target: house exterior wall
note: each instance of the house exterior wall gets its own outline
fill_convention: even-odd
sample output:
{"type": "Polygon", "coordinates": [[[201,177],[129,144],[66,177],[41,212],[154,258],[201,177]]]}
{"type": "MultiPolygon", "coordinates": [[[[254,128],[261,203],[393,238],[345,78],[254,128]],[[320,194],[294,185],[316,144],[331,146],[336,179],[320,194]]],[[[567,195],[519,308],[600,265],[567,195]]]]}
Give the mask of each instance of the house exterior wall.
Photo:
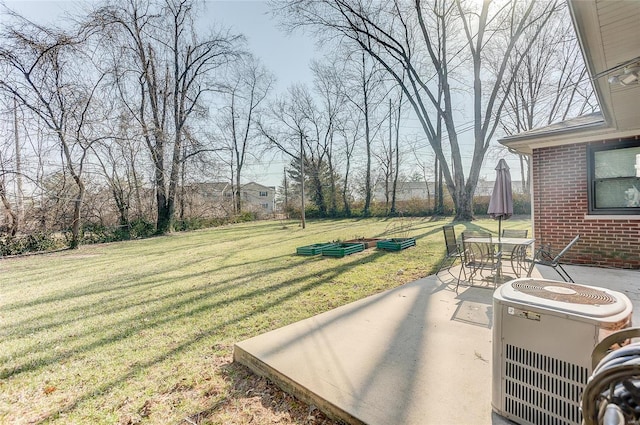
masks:
{"type": "MultiPolygon", "coordinates": [[[[188,213],[198,216],[229,216],[235,211],[234,204],[235,200],[234,193],[234,188],[230,183],[224,182],[214,182],[212,183],[195,183],[185,187],[187,209],[188,213]]],[[[250,182],[242,185],[240,192],[242,204],[242,210],[254,212],[260,218],[268,217],[274,213],[276,188],[273,186],[265,186],[255,182],[250,182]]]]}
{"type": "Polygon", "coordinates": [[[273,214],[275,209],[275,198],[276,188],[272,186],[269,187],[253,182],[242,185],[241,192],[242,200],[245,204],[244,208],[250,209],[262,216],[273,214]]]}
{"type": "Polygon", "coordinates": [[[534,149],[532,159],[534,237],[537,245],[550,244],[554,251],[559,251],[570,242],[575,235],[581,235],[581,240],[564,256],[565,262],[624,268],[640,269],[640,215],[620,216],[600,216],[588,214],[587,143],[534,149]]]}

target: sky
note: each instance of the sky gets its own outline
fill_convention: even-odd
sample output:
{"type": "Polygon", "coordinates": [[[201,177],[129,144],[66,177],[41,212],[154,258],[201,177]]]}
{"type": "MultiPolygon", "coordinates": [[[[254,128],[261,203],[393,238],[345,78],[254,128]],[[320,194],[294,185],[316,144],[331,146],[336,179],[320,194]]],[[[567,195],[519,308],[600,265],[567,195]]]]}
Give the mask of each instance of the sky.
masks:
{"type": "MultiPolygon", "coordinates": [[[[206,16],[203,20],[205,24],[212,23],[230,28],[235,32],[244,34],[247,40],[249,50],[259,57],[263,62],[278,78],[277,90],[285,89],[292,83],[312,81],[309,69],[309,64],[312,60],[322,58],[322,53],[311,38],[300,32],[290,35],[279,29],[276,20],[270,16],[267,2],[263,0],[205,0],[206,16]]],[[[39,22],[57,22],[66,10],[72,10],[83,3],[91,3],[91,0],[0,0],[0,2],[28,17],[39,22]]]]}
{"type": "MultiPolygon", "coordinates": [[[[244,34],[247,40],[248,49],[262,61],[267,68],[271,70],[277,79],[274,94],[283,92],[291,85],[297,83],[312,83],[312,76],[309,66],[312,60],[323,58],[323,53],[312,38],[301,32],[288,34],[278,27],[277,21],[268,13],[269,9],[266,0],[205,0],[206,9],[203,23],[221,25],[229,28],[235,32],[244,34]]],[[[72,10],[85,3],[91,3],[91,0],[0,0],[4,4],[35,21],[45,23],[59,22],[65,10],[72,10]]],[[[247,181],[256,181],[266,185],[279,186],[283,177],[284,167],[288,165],[288,159],[275,159],[265,163],[263,158],[248,168],[244,178],[247,181]]],[[[404,130],[410,139],[424,139],[424,135],[416,118],[410,112],[403,123],[404,130]]],[[[492,164],[498,160],[487,159],[481,177],[492,181],[495,176],[492,164]]],[[[519,167],[511,158],[512,173],[519,173],[519,167]]],[[[467,154],[463,155],[469,162],[471,157],[471,148],[467,154]]],[[[413,154],[407,154],[406,161],[413,161],[413,154]]],[[[429,150],[425,141],[425,152],[429,150]]],[[[461,140],[468,136],[463,134],[461,140]]]]}
{"type": "MultiPolygon", "coordinates": [[[[248,50],[258,57],[262,62],[277,78],[273,94],[283,92],[291,85],[298,83],[311,83],[312,77],[309,67],[312,60],[321,58],[323,54],[313,39],[300,32],[291,35],[280,29],[275,19],[270,16],[267,2],[263,0],[206,0],[204,25],[212,24],[230,28],[233,32],[241,33],[246,37],[248,50]]],[[[66,10],[73,10],[93,0],[0,0],[0,2],[20,13],[31,20],[42,23],[59,23],[66,10]]],[[[247,181],[256,181],[266,185],[280,185],[288,160],[275,158],[267,163],[261,163],[247,169],[245,177],[247,181]]]]}
{"type": "Polygon", "coordinates": [[[268,69],[272,70],[278,79],[278,90],[283,90],[293,83],[311,81],[311,74],[308,66],[313,59],[320,59],[323,54],[316,44],[311,38],[300,32],[289,35],[279,28],[275,19],[270,16],[267,3],[263,1],[235,0],[237,1],[208,1],[207,5],[215,19],[219,19],[222,24],[233,28],[238,32],[245,34],[249,46],[249,50],[261,59],[268,69]]]}

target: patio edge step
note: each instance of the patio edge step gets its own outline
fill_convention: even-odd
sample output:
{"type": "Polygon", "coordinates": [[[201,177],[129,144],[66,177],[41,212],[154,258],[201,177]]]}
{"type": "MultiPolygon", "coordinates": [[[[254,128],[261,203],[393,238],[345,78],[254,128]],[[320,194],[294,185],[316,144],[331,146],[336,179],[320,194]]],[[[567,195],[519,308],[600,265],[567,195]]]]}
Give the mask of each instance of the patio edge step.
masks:
{"type": "Polygon", "coordinates": [[[366,425],[365,423],[334,404],[326,400],[317,394],[304,387],[242,348],[241,342],[234,345],[233,356],[233,362],[238,363],[248,368],[255,374],[266,378],[270,380],[285,392],[310,405],[314,405],[331,419],[344,422],[351,425],[366,425]]]}

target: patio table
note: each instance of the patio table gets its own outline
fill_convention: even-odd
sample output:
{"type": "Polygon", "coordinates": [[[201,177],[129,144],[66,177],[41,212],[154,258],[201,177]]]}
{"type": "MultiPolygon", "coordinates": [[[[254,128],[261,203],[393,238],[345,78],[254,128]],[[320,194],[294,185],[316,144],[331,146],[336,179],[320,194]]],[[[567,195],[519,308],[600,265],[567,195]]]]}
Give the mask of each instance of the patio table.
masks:
{"type": "MultiPolygon", "coordinates": [[[[493,238],[474,237],[466,240],[466,241],[472,243],[489,244],[498,245],[498,251],[505,253],[504,249],[506,248],[509,252],[511,261],[511,265],[515,275],[519,278],[523,270],[528,270],[527,249],[535,242],[535,238],[525,238],[503,237],[498,240],[493,238]]],[[[498,270],[501,275],[503,270],[498,270]]]]}

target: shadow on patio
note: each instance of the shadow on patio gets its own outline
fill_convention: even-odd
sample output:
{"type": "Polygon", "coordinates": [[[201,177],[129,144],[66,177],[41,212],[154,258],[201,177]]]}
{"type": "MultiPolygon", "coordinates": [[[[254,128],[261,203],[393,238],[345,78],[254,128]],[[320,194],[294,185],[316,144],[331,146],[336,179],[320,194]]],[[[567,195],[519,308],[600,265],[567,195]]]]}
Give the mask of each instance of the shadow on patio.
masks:
{"type": "MultiPolygon", "coordinates": [[[[313,405],[332,416],[349,423],[385,424],[510,424],[491,410],[492,300],[493,288],[461,286],[456,294],[456,280],[445,271],[438,276],[430,276],[236,344],[233,359],[277,383],[284,390],[313,405]]],[[[576,283],[603,287],[625,293],[635,306],[640,306],[640,289],[637,284],[640,273],[636,271],[566,266],[576,283]]],[[[534,270],[534,276],[557,280],[554,270],[541,267],[534,270]]],[[[636,316],[633,323],[640,323],[636,316]]]]}

